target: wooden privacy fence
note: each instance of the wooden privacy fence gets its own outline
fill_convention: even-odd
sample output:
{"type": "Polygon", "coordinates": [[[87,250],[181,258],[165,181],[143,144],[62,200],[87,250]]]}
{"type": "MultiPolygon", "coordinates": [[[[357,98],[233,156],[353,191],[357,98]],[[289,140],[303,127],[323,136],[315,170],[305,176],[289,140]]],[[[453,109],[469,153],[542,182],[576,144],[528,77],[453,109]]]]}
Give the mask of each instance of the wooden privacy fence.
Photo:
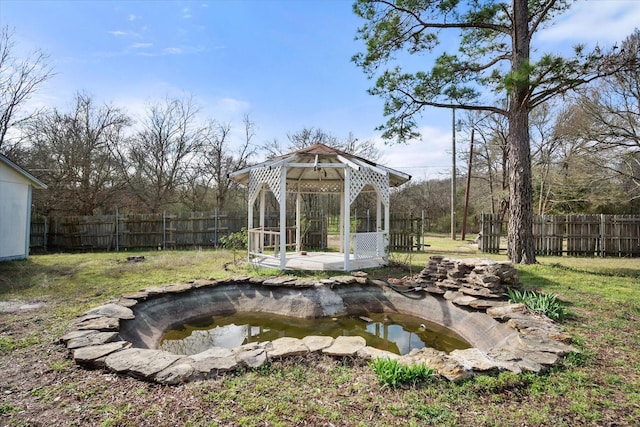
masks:
{"type": "Polygon", "coordinates": [[[415,216],[411,214],[397,214],[390,214],[389,249],[392,251],[406,251],[423,250],[425,246],[423,241],[424,231],[423,227],[424,219],[422,216],[415,216]]]}
{"type": "MultiPolygon", "coordinates": [[[[217,247],[222,237],[240,230],[248,224],[246,213],[239,214],[215,212],[165,213],[156,214],[119,214],[94,216],[46,217],[34,217],[31,224],[30,247],[35,250],[68,251],[94,250],[101,251],[117,251],[131,249],[157,249],[203,247],[217,247]]],[[[421,249],[421,218],[400,214],[390,216],[391,230],[388,248],[393,251],[421,249]]],[[[329,216],[312,213],[306,219],[308,226],[302,238],[303,247],[307,249],[326,249],[328,245],[329,216]]],[[[278,227],[279,215],[270,214],[265,217],[266,227],[278,227]]],[[[286,219],[288,224],[293,224],[296,220],[290,216],[286,219]]],[[[375,219],[366,222],[375,224],[375,219]]]]}
{"type": "MultiPolygon", "coordinates": [[[[640,216],[622,215],[606,215],[536,215],[533,219],[533,231],[536,255],[542,255],[600,256],[635,257],[640,256],[640,216]]],[[[479,247],[483,252],[496,253],[500,251],[500,239],[504,234],[504,223],[497,215],[489,214],[482,214],[481,234],[479,238],[479,247]]]]}
{"type": "Polygon", "coordinates": [[[31,247],[49,250],[75,251],[80,250],[96,250],[117,251],[127,249],[162,249],[179,247],[218,246],[221,237],[247,226],[247,218],[216,212],[193,212],[177,214],[150,214],[83,216],[44,218],[33,218],[31,226],[31,247]]]}

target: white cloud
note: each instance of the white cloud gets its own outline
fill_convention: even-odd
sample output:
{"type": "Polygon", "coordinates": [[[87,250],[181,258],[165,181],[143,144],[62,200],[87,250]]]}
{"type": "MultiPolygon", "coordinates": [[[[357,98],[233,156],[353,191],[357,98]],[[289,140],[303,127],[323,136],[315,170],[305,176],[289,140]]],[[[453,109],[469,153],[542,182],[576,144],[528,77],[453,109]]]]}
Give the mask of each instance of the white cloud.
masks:
{"type": "Polygon", "coordinates": [[[379,136],[370,139],[375,141],[381,153],[379,163],[409,174],[416,179],[439,179],[447,177],[451,172],[451,157],[452,141],[451,132],[438,128],[426,126],[419,129],[421,139],[402,144],[386,145],[379,136]]]}
{"type": "Polygon", "coordinates": [[[127,18],[128,21],[135,21],[137,18],[137,16],[133,14],[129,14],[127,18]]]}
{"type": "Polygon", "coordinates": [[[140,49],[149,48],[153,46],[153,44],[151,43],[135,43],[129,46],[130,49],[140,49]]]}
{"type": "Polygon", "coordinates": [[[582,0],[574,4],[572,8],[556,19],[554,24],[548,28],[541,30],[538,36],[540,41],[547,43],[557,43],[566,42],[596,44],[594,43],[609,44],[624,40],[640,24],[640,1],[634,0],[582,0]]]}
{"type": "Polygon", "coordinates": [[[192,17],[192,16],[191,12],[189,8],[183,8],[182,13],[182,18],[184,19],[188,19],[192,17]]]}
{"type": "Polygon", "coordinates": [[[163,49],[163,53],[167,54],[172,55],[182,54],[184,52],[182,48],[176,47],[169,47],[171,48],[167,48],[163,49]]]}
{"type": "Polygon", "coordinates": [[[128,33],[124,31],[118,30],[114,31],[109,31],[109,34],[111,34],[117,37],[124,36],[126,36],[128,33]]]}
{"type": "Polygon", "coordinates": [[[249,102],[237,99],[231,98],[222,98],[216,102],[215,109],[222,112],[234,114],[243,113],[243,114],[249,110],[251,105],[249,102]]]}

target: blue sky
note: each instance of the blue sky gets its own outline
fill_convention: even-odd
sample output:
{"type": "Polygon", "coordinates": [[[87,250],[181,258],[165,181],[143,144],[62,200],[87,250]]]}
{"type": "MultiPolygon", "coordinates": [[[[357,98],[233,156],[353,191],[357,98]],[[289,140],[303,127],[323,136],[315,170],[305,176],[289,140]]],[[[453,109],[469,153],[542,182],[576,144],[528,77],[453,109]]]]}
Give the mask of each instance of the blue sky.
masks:
{"type": "MultiPolygon", "coordinates": [[[[248,114],[257,127],[254,142],[259,145],[274,138],[286,144],[286,135],[308,127],[319,128],[339,138],[345,138],[350,132],[360,139],[376,141],[382,151],[380,162],[408,173],[419,179],[445,177],[450,171],[451,135],[451,113],[447,110],[427,109],[420,121],[422,140],[406,145],[385,146],[375,128],[384,122],[381,100],[365,93],[372,83],[349,59],[364,47],[353,38],[362,22],[352,13],[352,2],[348,0],[156,1],[106,1],[0,0],[0,25],[14,29],[19,51],[28,52],[38,47],[48,53],[57,74],[32,99],[33,104],[69,109],[76,91],[85,91],[97,100],[123,107],[133,114],[142,114],[146,104],[168,97],[193,95],[204,117],[231,124],[235,138],[242,138],[242,116],[248,114]]],[[[607,46],[628,36],[640,22],[640,0],[582,0],[535,39],[538,51],[565,51],[576,43],[607,46]]],[[[464,136],[458,136],[459,144],[465,144],[464,136]]],[[[429,58],[424,58],[426,68],[430,68],[429,58]]]]}

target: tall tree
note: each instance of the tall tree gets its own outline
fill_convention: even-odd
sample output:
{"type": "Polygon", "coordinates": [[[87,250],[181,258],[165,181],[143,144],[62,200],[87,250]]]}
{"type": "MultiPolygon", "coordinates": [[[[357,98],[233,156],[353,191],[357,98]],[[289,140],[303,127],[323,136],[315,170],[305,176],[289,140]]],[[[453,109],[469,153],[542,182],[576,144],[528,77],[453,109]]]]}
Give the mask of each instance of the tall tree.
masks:
{"type": "Polygon", "coordinates": [[[99,211],[113,208],[112,204],[124,186],[124,181],[118,173],[117,158],[113,156],[110,147],[121,144],[126,140],[125,132],[132,122],[128,116],[120,109],[111,105],[98,106],[88,94],[77,93],[73,109],[69,112],[62,112],[56,109],[39,115],[28,122],[24,128],[29,142],[29,167],[50,186],[47,191],[36,195],[36,207],[41,213],[48,214],[52,212],[77,215],[90,215],[99,211]]]}
{"type": "Polygon", "coordinates": [[[508,156],[509,148],[507,143],[508,131],[508,125],[505,116],[491,113],[469,112],[466,127],[475,130],[474,150],[475,154],[474,167],[474,177],[486,186],[486,191],[482,193],[486,204],[486,194],[489,193],[489,205],[482,204],[478,207],[504,218],[508,207],[508,156]]]}
{"type": "Polygon", "coordinates": [[[11,137],[9,130],[28,120],[35,115],[35,111],[25,111],[26,104],[40,86],[53,75],[53,69],[48,63],[48,55],[38,49],[21,59],[16,53],[16,45],[13,32],[6,26],[0,29],[0,152],[11,155],[13,151],[17,149],[17,141],[11,137]]]}
{"type": "Polygon", "coordinates": [[[206,156],[208,160],[208,167],[213,175],[213,179],[216,189],[216,206],[225,210],[230,191],[234,188],[237,188],[237,183],[228,177],[231,172],[242,169],[247,166],[249,158],[254,154],[255,150],[253,146],[252,141],[255,135],[255,125],[246,114],[243,119],[244,131],[243,140],[234,151],[232,144],[229,140],[230,126],[220,125],[214,122],[210,125],[212,129],[211,136],[207,143],[206,156]]]}
{"type": "MultiPolygon", "coordinates": [[[[640,71],[637,66],[617,73],[602,80],[597,86],[582,92],[574,106],[585,120],[585,125],[581,129],[580,136],[586,140],[593,149],[604,150],[612,154],[617,161],[605,165],[637,188],[634,194],[637,198],[640,188],[640,164],[638,160],[640,156],[640,71]]],[[[640,64],[640,30],[636,29],[621,45],[621,49],[629,55],[634,60],[636,64],[640,64]]]]}
{"type": "Polygon", "coordinates": [[[198,109],[190,98],[185,99],[168,99],[148,105],[146,117],[142,120],[141,128],[131,140],[129,147],[114,147],[125,165],[123,171],[133,194],[147,211],[156,212],[178,202],[178,191],[190,177],[189,170],[197,165],[198,157],[205,143],[204,130],[197,117],[198,109]]]}
{"type": "Polygon", "coordinates": [[[620,58],[604,55],[598,50],[587,54],[582,46],[577,46],[571,59],[552,54],[544,54],[536,61],[530,56],[533,35],[546,23],[568,9],[571,0],[513,0],[509,2],[495,0],[462,2],[458,0],[358,0],[354,5],[354,12],[366,21],[356,34],[366,44],[366,51],[355,55],[353,59],[371,78],[377,76],[376,84],[369,92],[385,99],[384,112],[390,119],[381,127],[385,138],[403,141],[417,137],[417,117],[425,107],[453,108],[488,111],[507,116],[509,124],[508,132],[510,187],[508,240],[508,256],[514,263],[532,263],[536,262],[532,232],[533,198],[529,132],[529,111],[551,98],[614,71],[620,58]],[[449,49],[437,57],[431,71],[404,71],[398,64],[407,59],[402,54],[432,53],[439,44],[440,37],[445,34],[451,37],[447,43],[459,36],[458,52],[449,49]],[[499,106],[506,96],[508,100],[506,107],[499,106]],[[394,66],[380,71],[388,65],[394,66]]]}

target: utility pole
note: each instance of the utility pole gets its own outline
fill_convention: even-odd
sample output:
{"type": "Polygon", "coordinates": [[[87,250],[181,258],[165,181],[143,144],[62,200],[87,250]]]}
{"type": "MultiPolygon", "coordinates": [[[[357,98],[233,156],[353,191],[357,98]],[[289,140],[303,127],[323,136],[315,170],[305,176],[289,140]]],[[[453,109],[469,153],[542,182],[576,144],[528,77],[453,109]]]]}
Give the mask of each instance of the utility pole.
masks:
{"type": "Polygon", "coordinates": [[[471,129],[471,135],[470,146],[468,164],[468,169],[466,181],[465,196],[464,206],[462,227],[461,236],[461,240],[465,240],[466,234],[467,221],[469,200],[470,188],[471,179],[472,163],[473,152],[474,138],[474,129],[471,129]]]}
{"type": "Polygon", "coordinates": [[[455,211],[456,207],[456,129],[455,108],[452,108],[452,160],[451,193],[451,228],[450,226],[451,234],[451,239],[456,241],[456,231],[455,227],[456,223],[455,211]]]}

